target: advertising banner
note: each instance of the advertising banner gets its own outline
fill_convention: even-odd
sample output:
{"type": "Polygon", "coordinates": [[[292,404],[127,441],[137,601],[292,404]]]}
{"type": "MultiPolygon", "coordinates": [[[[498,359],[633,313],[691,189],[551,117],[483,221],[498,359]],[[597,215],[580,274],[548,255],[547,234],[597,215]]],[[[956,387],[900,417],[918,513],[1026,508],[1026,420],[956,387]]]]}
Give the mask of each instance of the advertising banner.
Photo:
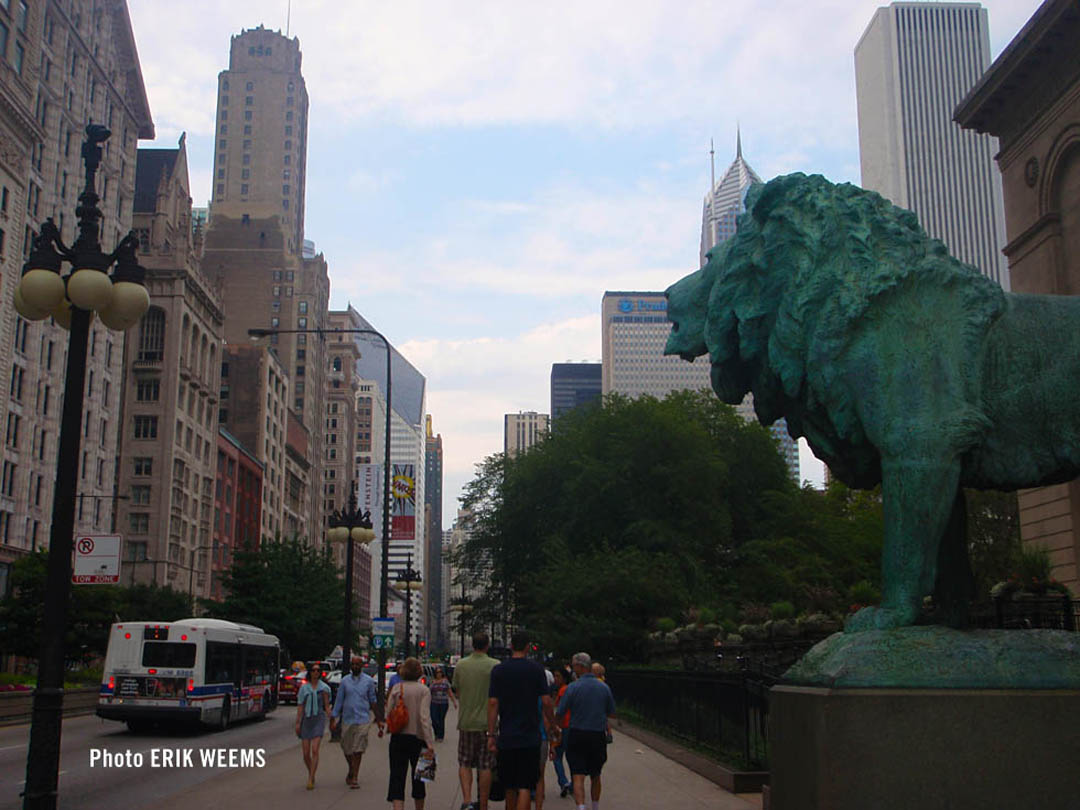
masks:
{"type": "Polygon", "coordinates": [[[391,525],[391,540],[415,540],[416,499],[415,464],[394,464],[391,484],[393,501],[391,525]]]}
{"type": "Polygon", "coordinates": [[[357,498],[359,511],[369,511],[376,536],[376,542],[380,542],[382,531],[383,477],[382,472],[383,468],[381,464],[359,464],[357,468],[357,498]]]}

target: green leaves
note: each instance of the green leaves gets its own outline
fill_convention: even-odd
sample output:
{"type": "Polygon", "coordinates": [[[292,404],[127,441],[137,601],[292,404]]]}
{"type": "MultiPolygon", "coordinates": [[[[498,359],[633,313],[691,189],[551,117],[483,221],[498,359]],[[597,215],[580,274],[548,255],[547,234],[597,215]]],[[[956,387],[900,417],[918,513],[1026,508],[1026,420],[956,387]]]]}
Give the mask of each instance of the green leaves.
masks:
{"type": "Polygon", "coordinates": [[[263,541],[257,549],[247,548],[235,554],[233,564],[226,574],[225,587],[228,595],[222,603],[205,603],[208,615],[232,621],[254,624],[279,637],[283,646],[294,659],[322,659],[341,639],[343,627],[344,582],[328,548],[320,551],[294,537],[263,541]]]}

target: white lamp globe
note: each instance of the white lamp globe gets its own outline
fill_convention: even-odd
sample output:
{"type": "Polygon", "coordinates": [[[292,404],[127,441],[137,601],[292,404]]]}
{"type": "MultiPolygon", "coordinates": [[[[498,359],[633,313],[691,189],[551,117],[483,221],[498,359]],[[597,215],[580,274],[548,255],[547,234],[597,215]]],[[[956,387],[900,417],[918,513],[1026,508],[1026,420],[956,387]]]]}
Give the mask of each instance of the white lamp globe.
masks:
{"type": "Polygon", "coordinates": [[[370,529],[362,527],[354,527],[351,531],[351,536],[354,541],[362,543],[366,543],[374,538],[374,532],[370,529]]]}
{"type": "Polygon", "coordinates": [[[106,274],[96,269],[84,268],[75,271],[69,278],[67,284],[67,292],[68,298],[74,305],[87,310],[101,310],[108,309],[112,302],[112,282],[106,274]]]}
{"type": "Polygon", "coordinates": [[[118,331],[124,331],[137,324],[149,308],[150,300],[148,292],[142,285],[131,282],[121,281],[112,285],[112,301],[106,308],[99,310],[102,323],[111,329],[118,331]]]}
{"type": "Polygon", "coordinates": [[[21,291],[17,286],[14,296],[14,305],[16,310],[20,316],[29,321],[38,321],[48,317],[49,311],[44,311],[34,307],[29,306],[21,295],[21,291]]]}
{"type": "Polygon", "coordinates": [[[17,289],[28,308],[35,311],[42,311],[47,314],[64,299],[64,282],[58,273],[44,269],[32,269],[22,277],[17,289]]]}

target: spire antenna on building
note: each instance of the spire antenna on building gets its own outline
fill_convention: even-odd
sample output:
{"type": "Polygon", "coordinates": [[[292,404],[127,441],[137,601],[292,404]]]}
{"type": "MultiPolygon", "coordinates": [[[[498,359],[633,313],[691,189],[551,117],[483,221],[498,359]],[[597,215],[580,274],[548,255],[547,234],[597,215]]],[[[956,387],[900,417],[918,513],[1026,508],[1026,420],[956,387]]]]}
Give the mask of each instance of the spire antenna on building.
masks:
{"type": "Polygon", "coordinates": [[[737,153],[736,155],[737,159],[742,157],[741,142],[741,129],[739,124],[737,121],[737,153]]]}
{"type": "Polygon", "coordinates": [[[288,0],[287,7],[287,16],[286,33],[286,37],[288,37],[290,32],[291,22],[291,0],[288,0]]]}
{"type": "Polygon", "coordinates": [[[713,138],[710,138],[710,196],[710,228],[712,241],[715,243],[717,238],[715,226],[716,193],[715,170],[715,156],[713,138]]]}

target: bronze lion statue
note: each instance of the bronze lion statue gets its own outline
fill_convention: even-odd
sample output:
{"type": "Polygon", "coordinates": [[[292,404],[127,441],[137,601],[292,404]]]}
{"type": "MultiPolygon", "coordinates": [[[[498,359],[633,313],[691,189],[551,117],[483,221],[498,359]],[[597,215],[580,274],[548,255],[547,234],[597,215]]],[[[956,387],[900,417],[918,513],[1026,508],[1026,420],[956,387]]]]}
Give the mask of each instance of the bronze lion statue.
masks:
{"type": "Polygon", "coordinates": [[[752,391],[757,417],[765,426],[784,416],[792,437],[803,437],[839,480],[859,489],[882,485],[885,522],[882,605],[862,610],[848,620],[847,631],[910,625],[919,617],[925,597],[933,593],[938,622],[962,625],[973,589],[964,530],[963,487],[1006,490],[1065,482],[1080,474],[1080,412],[1074,401],[1080,374],[1080,298],[1009,294],[976,270],[951,257],[942,243],[927,236],[914,216],[871,191],[796,173],[751,188],[735,236],[710,251],[706,265],[667,289],[672,330],[665,351],[688,360],[709,353],[712,385],[719,398],[734,405],[752,391]]]}

